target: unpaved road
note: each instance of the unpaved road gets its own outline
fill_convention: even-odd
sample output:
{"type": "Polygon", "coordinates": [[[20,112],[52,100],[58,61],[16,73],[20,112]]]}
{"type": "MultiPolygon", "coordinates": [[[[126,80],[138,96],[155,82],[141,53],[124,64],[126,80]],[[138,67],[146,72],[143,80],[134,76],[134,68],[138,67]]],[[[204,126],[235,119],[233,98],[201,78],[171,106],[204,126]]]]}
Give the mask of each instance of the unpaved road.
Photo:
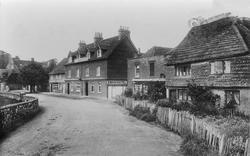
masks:
{"type": "Polygon", "coordinates": [[[33,95],[39,98],[40,106],[43,106],[44,112],[31,121],[20,127],[7,137],[0,146],[0,156],[52,156],[56,155],[75,156],[179,156],[178,150],[181,140],[179,136],[155,126],[128,116],[128,112],[119,106],[110,102],[105,100],[83,99],[78,99],[78,100],[42,95],[33,95]]]}

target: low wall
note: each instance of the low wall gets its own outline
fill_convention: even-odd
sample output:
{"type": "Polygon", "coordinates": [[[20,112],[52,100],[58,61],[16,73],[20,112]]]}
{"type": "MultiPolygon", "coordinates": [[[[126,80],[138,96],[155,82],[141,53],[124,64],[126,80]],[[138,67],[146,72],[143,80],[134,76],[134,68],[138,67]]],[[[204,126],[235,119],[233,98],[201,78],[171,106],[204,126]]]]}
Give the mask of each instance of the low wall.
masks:
{"type": "Polygon", "coordinates": [[[14,128],[16,123],[19,121],[29,117],[37,113],[39,109],[38,100],[36,98],[28,96],[23,96],[22,94],[10,93],[6,93],[0,92],[0,96],[18,100],[22,100],[22,102],[11,104],[0,107],[0,130],[4,132],[10,130],[8,129],[14,128]]]}

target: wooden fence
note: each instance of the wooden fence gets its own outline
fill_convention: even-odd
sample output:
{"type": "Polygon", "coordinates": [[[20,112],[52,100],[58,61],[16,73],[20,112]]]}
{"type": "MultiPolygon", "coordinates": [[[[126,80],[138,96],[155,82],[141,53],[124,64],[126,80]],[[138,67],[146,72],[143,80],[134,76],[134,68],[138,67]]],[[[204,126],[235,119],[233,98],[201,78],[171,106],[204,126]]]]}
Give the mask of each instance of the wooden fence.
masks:
{"type": "MultiPolygon", "coordinates": [[[[230,137],[227,136],[217,128],[209,124],[202,119],[198,118],[186,111],[180,111],[174,110],[170,108],[164,107],[157,107],[157,118],[160,124],[169,128],[175,132],[182,134],[186,134],[191,133],[197,135],[201,138],[205,139],[208,143],[212,147],[217,150],[220,156],[231,156],[231,149],[242,149],[235,156],[249,156],[250,153],[248,151],[250,147],[249,144],[249,138],[247,139],[240,136],[230,137]]],[[[143,107],[147,107],[152,109],[156,107],[153,104],[146,101],[136,101],[132,98],[127,98],[122,96],[118,96],[116,100],[118,104],[126,108],[126,109],[133,110],[135,106],[139,105],[143,107]]]]}

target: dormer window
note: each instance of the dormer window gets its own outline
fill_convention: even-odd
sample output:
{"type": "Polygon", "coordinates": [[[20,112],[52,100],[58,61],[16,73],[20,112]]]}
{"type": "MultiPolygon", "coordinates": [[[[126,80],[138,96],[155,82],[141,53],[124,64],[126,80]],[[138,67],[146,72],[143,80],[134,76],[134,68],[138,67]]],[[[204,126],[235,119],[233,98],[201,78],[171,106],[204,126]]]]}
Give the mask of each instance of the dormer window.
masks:
{"type": "Polygon", "coordinates": [[[102,51],[103,50],[99,49],[97,51],[97,57],[102,57],[102,51]]]}
{"type": "Polygon", "coordinates": [[[89,51],[87,53],[87,58],[90,59],[91,57],[91,55],[89,51]]]}

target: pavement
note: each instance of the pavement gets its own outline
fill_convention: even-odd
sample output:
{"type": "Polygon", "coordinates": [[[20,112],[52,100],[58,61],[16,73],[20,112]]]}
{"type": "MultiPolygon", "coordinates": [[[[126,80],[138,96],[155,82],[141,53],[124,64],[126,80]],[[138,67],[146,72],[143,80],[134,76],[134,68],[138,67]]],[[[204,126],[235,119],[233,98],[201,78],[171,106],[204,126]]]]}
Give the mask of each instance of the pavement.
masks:
{"type": "Polygon", "coordinates": [[[154,125],[136,119],[136,118],[129,116],[127,111],[112,102],[105,100],[83,98],[85,99],[69,99],[61,97],[56,97],[38,94],[33,94],[39,99],[39,103],[43,111],[35,118],[11,133],[0,145],[0,156],[53,156],[57,155],[68,156],[178,156],[182,155],[178,151],[182,139],[177,135],[154,125]]]}

